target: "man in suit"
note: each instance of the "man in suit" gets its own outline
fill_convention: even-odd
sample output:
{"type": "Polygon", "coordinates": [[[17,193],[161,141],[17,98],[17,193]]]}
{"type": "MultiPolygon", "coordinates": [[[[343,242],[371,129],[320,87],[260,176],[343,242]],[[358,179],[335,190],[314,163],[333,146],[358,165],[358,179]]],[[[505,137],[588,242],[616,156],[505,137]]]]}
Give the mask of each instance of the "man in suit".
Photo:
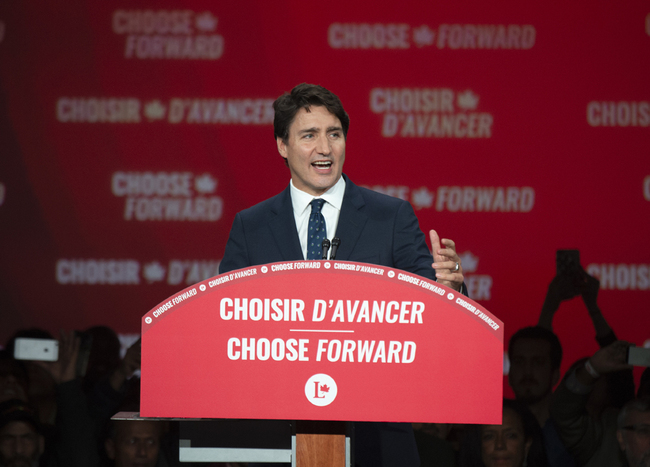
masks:
{"type": "Polygon", "coordinates": [[[220,273],[264,263],[307,259],[307,226],[311,210],[309,204],[313,198],[325,198],[322,211],[325,221],[328,238],[340,237],[337,259],[372,263],[405,270],[432,279],[459,291],[463,283],[462,267],[453,240],[440,239],[434,230],[429,233],[434,253],[433,259],[410,203],[356,186],[346,175],[342,174],[349,118],[337,96],[322,87],[303,83],[274,101],[274,131],[278,149],[291,173],[290,184],[283,192],[236,215],[220,268],[220,273]]]}
{"type": "MultiPolygon", "coordinates": [[[[462,267],[453,241],[439,238],[435,230],[430,232],[434,256],[430,253],[414,212],[408,202],[358,187],[343,173],[349,118],[337,96],[320,86],[303,83],[274,101],[274,132],[278,150],[291,174],[290,184],[283,192],[236,215],[220,268],[220,273],[263,263],[321,258],[321,241],[309,241],[310,216],[322,214],[327,239],[338,237],[341,243],[335,259],[370,263],[400,269],[435,280],[458,291],[463,287],[462,267]],[[316,211],[312,212],[312,202],[315,198],[323,200],[316,211]]],[[[356,423],[355,428],[355,448],[356,464],[364,466],[418,466],[419,460],[410,424],[356,423]]]]}

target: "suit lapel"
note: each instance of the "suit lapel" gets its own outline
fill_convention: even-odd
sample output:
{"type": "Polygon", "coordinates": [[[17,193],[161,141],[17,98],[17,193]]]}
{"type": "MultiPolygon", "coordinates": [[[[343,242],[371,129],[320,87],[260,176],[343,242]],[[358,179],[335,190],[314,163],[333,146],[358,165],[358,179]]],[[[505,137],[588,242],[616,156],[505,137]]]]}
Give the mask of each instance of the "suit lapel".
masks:
{"type": "Polygon", "coordinates": [[[282,258],[276,261],[291,261],[304,259],[300,244],[294,218],[289,186],[284,191],[277,196],[271,206],[269,225],[275,241],[281,254],[282,258]]]}
{"type": "Polygon", "coordinates": [[[354,248],[367,221],[368,217],[363,211],[365,201],[358,187],[351,182],[345,174],[346,188],[338,223],[336,234],[342,241],[335,259],[342,260],[348,260],[354,248]]]}

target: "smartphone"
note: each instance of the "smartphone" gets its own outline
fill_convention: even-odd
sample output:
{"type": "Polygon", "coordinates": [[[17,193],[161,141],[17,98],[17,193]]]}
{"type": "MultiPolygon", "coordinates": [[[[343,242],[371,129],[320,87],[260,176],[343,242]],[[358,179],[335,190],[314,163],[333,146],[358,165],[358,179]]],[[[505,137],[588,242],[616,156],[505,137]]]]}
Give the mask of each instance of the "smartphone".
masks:
{"type": "Polygon", "coordinates": [[[575,249],[570,250],[556,250],[556,261],[557,275],[578,276],[580,269],[581,271],[579,250],[575,249]]]}
{"type": "Polygon", "coordinates": [[[14,344],[14,358],[18,360],[58,361],[59,344],[57,340],[51,339],[27,338],[16,338],[14,344]]]}
{"type": "Polygon", "coordinates": [[[582,268],[580,265],[580,250],[557,250],[555,253],[555,263],[557,270],[557,274],[558,276],[562,275],[575,277],[579,275],[582,268]]]}
{"type": "Polygon", "coordinates": [[[630,346],[627,350],[627,363],[631,365],[636,366],[650,367],[650,349],[642,347],[630,346]]]}

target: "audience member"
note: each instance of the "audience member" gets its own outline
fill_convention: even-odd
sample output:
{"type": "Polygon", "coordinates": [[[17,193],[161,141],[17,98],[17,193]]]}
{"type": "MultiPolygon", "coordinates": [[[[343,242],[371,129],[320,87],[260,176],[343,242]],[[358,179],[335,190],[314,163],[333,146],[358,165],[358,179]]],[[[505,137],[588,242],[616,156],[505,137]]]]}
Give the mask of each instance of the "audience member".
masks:
{"type": "Polygon", "coordinates": [[[510,362],[509,377],[509,383],[515,394],[516,400],[525,405],[534,415],[542,429],[544,444],[550,466],[574,466],[575,462],[564,446],[550,417],[549,411],[553,389],[560,377],[560,366],[562,358],[562,348],[558,338],[552,331],[538,326],[522,328],[511,337],[508,347],[508,353],[510,362]]]}
{"type": "MultiPolygon", "coordinates": [[[[578,296],[582,298],[595,331],[595,338],[601,348],[613,343],[617,340],[615,332],[609,325],[597,304],[597,300],[600,284],[598,280],[586,273],[579,264],[575,264],[557,275],[550,283],[539,320],[538,325],[552,331],[552,320],[562,301],[570,300],[578,296]]],[[[591,395],[588,408],[596,416],[607,407],[615,407],[620,409],[625,403],[634,397],[634,379],[631,370],[621,370],[623,371],[609,374],[604,378],[598,381],[591,395]]]]}
{"type": "Polygon", "coordinates": [[[547,329],[537,326],[519,329],[511,338],[508,345],[508,353],[510,366],[508,378],[517,400],[525,404],[538,420],[540,426],[544,426],[549,417],[550,398],[554,387],[560,377],[560,366],[562,358],[562,347],[556,335],[547,329]]]}
{"type": "Polygon", "coordinates": [[[639,382],[639,386],[637,392],[637,398],[641,398],[643,397],[650,396],[650,366],[644,370],[642,374],[639,382]]]}
{"type": "MultiPolygon", "coordinates": [[[[53,425],[56,417],[56,382],[52,376],[52,367],[56,362],[35,361],[23,360],[22,363],[26,369],[28,385],[27,388],[27,396],[30,403],[36,409],[40,422],[45,425],[53,425]]],[[[20,337],[25,338],[50,339],[54,338],[50,333],[44,330],[36,328],[32,328],[18,331],[7,342],[6,348],[10,355],[14,355],[14,345],[15,339],[20,337]]]]}
{"type": "Polygon", "coordinates": [[[456,454],[451,444],[446,440],[451,428],[451,424],[441,424],[428,423],[424,424],[413,424],[415,438],[420,458],[420,463],[421,467],[435,466],[438,467],[452,467],[456,465],[456,454]]]}
{"type": "Polygon", "coordinates": [[[504,398],[503,405],[503,416],[501,425],[489,425],[475,426],[468,429],[462,442],[459,460],[460,467],[494,467],[498,466],[507,467],[543,467],[547,465],[541,430],[533,414],[522,403],[504,398]]]}
{"type": "MultiPolygon", "coordinates": [[[[550,417],[550,408],[552,401],[553,388],[560,379],[560,367],[562,356],[562,347],[558,338],[553,332],[552,321],[562,302],[581,296],[590,316],[596,335],[596,339],[601,347],[616,341],[616,335],[607,322],[597,304],[599,281],[586,273],[578,263],[571,263],[558,268],[559,272],[550,283],[537,326],[524,328],[516,332],[511,338],[508,349],[510,362],[509,381],[517,400],[523,402],[535,416],[543,430],[545,446],[550,466],[576,466],[576,458],[566,447],[564,439],[560,436],[555,422],[550,417]]],[[[608,407],[620,407],[628,400],[634,396],[634,384],[631,371],[625,370],[602,379],[591,392],[591,396],[584,406],[590,413],[597,417],[608,407]]]]}
{"type": "Polygon", "coordinates": [[[19,399],[23,401],[27,401],[27,392],[28,388],[27,375],[25,368],[9,354],[8,350],[0,350],[0,403],[12,399],[19,399]]]}
{"type": "Polygon", "coordinates": [[[603,410],[597,418],[593,416],[586,410],[589,397],[597,380],[607,374],[630,368],[625,361],[629,344],[623,341],[617,341],[597,351],[583,364],[576,365],[568,372],[554,393],[550,411],[561,438],[568,450],[575,458],[580,465],[592,467],[616,467],[625,465],[625,460],[618,446],[617,437],[617,422],[618,410],[612,406],[603,410]]]}
{"type": "MultiPolygon", "coordinates": [[[[42,418],[48,456],[56,459],[57,465],[68,467],[91,467],[99,465],[101,429],[109,418],[115,413],[127,394],[127,380],[140,365],[140,357],[139,344],[128,351],[124,360],[119,361],[119,347],[112,346],[113,354],[102,358],[89,358],[89,367],[93,384],[84,390],[80,350],[81,341],[80,334],[73,331],[62,331],[59,340],[59,359],[53,362],[24,361],[28,368],[33,368],[29,375],[36,374],[39,382],[38,387],[44,388],[43,380],[48,382],[49,391],[30,391],[28,398],[35,394],[37,401],[45,400],[49,403],[38,405],[38,411],[42,405],[48,414],[47,418],[42,418]]],[[[103,337],[107,335],[106,329],[95,329],[89,331],[94,337],[99,336],[95,343],[98,347],[94,353],[105,351],[111,347],[111,343],[102,346],[103,337]]],[[[31,330],[26,332],[19,332],[15,336],[46,337],[43,333],[36,334],[31,330]]],[[[13,337],[8,347],[13,348],[13,337]]]]}
{"type": "Polygon", "coordinates": [[[593,325],[596,334],[595,338],[602,348],[616,340],[614,332],[605,319],[597,303],[597,298],[599,290],[599,281],[585,272],[578,264],[575,272],[570,274],[565,273],[556,275],[549,285],[538,323],[538,325],[553,331],[552,323],[554,316],[562,301],[566,301],[581,296],[593,325]]]}
{"type": "Polygon", "coordinates": [[[140,349],[140,339],[128,348],[125,355],[109,373],[104,373],[103,377],[98,377],[88,394],[91,415],[96,425],[96,432],[99,439],[101,430],[109,418],[116,413],[121,405],[129,404],[137,413],[139,404],[139,378],[132,378],[135,371],[140,369],[141,354],[140,349]]]}
{"type": "Polygon", "coordinates": [[[44,438],[40,431],[40,424],[34,408],[26,404],[22,399],[12,399],[0,403],[0,467],[34,467],[39,465],[44,449],[44,438]]]}
{"type": "Polygon", "coordinates": [[[112,420],[110,424],[109,435],[104,444],[108,458],[113,461],[112,466],[117,467],[151,467],[167,465],[160,456],[162,439],[164,432],[165,423],[160,421],[138,420],[112,420]]]}
{"type": "Polygon", "coordinates": [[[87,370],[83,376],[83,381],[85,392],[91,391],[96,384],[106,378],[113,373],[120,364],[121,360],[120,354],[121,350],[121,344],[117,333],[112,329],[106,326],[93,326],[83,332],[92,339],[88,359],[87,370]]]}
{"type": "Polygon", "coordinates": [[[622,408],[618,418],[618,426],[617,437],[620,448],[624,453],[630,467],[650,467],[650,397],[646,397],[630,401],[622,408]]]}

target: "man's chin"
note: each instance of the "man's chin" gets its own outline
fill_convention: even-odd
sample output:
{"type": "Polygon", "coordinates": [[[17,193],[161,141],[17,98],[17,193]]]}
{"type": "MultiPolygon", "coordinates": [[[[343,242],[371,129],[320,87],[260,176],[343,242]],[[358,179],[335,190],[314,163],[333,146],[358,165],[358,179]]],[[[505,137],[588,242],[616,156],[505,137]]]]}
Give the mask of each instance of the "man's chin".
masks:
{"type": "MultiPolygon", "coordinates": [[[[638,464],[637,463],[638,467],[650,467],[650,450],[644,452],[638,464]]],[[[635,467],[637,466],[632,466],[635,467]]]]}
{"type": "Polygon", "coordinates": [[[304,190],[307,191],[312,191],[316,196],[320,196],[322,194],[326,192],[334,186],[339,179],[335,177],[321,177],[317,182],[312,185],[311,190],[304,190]]]}
{"type": "Polygon", "coordinates": [[[532,405],[537,403],[545,399],[547,395],[545,394],[541,395],[532,393],[532,392],[527,391],[520,394],[516,394],[516,400],[526,405],[532,405]]]}
{"type": "Polygon", "coordinates": [[[38,466],[38,462],[32,462],[25,457],[19,456],[21,457],[15,457],[11,459],[8,462],[0,464],[3,466],[8,467],[33,467],[38,466]]]}

